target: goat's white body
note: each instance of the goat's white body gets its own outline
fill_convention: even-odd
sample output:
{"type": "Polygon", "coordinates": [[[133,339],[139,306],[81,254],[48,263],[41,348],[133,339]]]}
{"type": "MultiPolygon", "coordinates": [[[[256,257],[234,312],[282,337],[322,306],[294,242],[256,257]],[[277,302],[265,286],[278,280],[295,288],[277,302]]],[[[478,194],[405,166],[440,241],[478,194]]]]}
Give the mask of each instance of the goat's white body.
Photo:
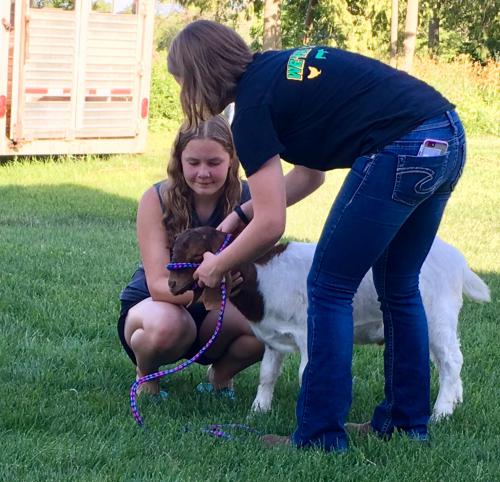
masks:
{"type": "MultiPolygon", "coordinates": [[[[257,337],[267,345],[261,367],[259,388],[251,409],[257,411],[267,411],[271,408],[274,386],[281,369],[284,353],[300,350],[301,359],[299,374],[299,384],[307,361],[307,278],[316,248],[315,244],[292,242],[287,249],[263,265],[256,265],[259,290],[264,297],[264,316],[262,322],[252,322],[251,326],[257,337]]],[[[431,358],[439,371],[439,392],[432,415],[436,419],[451,415],[456,405],[462,401],[462,385],[460,374],[463,361],[457,331],[458,317],[462,304],[462,293],[477,301],[489,301],[489,290],[482,280],[471,271],[461,253],[454,247],[436,238],[422,268],[420,278],[420,289],[428,321],[431,358]]],[[[355,296],[353,306],[355,343],[380,343],[384,340],[382,315],[370,270],[364,278],[355,296]]]]}

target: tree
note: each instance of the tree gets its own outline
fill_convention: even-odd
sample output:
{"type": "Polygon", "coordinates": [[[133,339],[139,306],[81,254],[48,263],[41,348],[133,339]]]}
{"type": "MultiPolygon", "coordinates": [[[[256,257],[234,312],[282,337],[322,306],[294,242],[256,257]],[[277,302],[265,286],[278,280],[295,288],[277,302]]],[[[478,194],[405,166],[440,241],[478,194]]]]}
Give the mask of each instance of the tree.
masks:
{"type": "Polygon", "coordinates": [[[390,65],[396,68],[397,64],[398,28],[399,14],[399,0],[392,0],[391,19],[390,49],[390,65]]]}
{"type": "Polygon", "coordinates": [[[405,26],[404,51],[404,60],[403,71],[410,72],[413,62],[416,44],[418,21],[418,0],[408,0],[407,6],[405,26]]]}
{"type": "Polygon", "coordinates": [[[461,0],[448,0],[446,3],[446,11],[443,7],[443,15],[441,25],[449,31],[454,33],[459,36],[461,43],[459,52],[468,53],[475,59],[483,61],[489,57],[498,58],[500,51],[500,16],[497,0],[476,0],[473,2],[461,0]]]}
{"type": "Polygon", "coordinates": [[[309,43],[312,29],[313,21],[314,10],[317,4],[318,4],[318,0],[309,0],[308,3],[304,23],[304,33],[303,44],[306,45],[309,43]]]}
{"type": "Polygon", "coordinates": [[[265,0],[264,5],[264,19],[263,42],[263,50],[280,49],[282,45],[281,32],[281,23],[280,14],[281,0],[265,0]]]}
{"type": "Polygon", "coordinates": [[[498,58],[500,47],[500,15],[498,9],[498,0],[476,0],[472,1],[456,0],[420,0],[420,27],[423,33],[421,37],[423,47],[425,39],[430,55],[438,55],[450,59],[461,53],[466,53],[476,60],[484,61],[490,58],[498,58]]]}

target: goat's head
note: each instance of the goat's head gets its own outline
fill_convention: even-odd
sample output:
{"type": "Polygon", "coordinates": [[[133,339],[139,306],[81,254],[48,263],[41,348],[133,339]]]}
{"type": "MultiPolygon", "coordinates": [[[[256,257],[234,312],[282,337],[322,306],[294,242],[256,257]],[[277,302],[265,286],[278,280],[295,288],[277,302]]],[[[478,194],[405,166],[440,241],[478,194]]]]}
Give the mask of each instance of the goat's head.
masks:
{"type": "MultiPolygon", "coordinates": [[[[186,230],[175,239],[172,249],[171,262],[201,263],[203,259],[203,254],[208,251],[215,253],[223,244],[226,234],[210,227],[201,227],[186,230]]],[[[254,263],[244,263],[237,268],[243,280],[232,292],[231,276],[226,276],[226,288],[231,300],[240,312],[250,321],[258,322],[262,320],[264,315],[264,302],[263,295],[259,290],[256,267],[254,263]]],[[[171,271],[169,275],[169,285],[171,292],[175,295],[179,295],[193,288],[194,282],[193,278],[194,268],[188,268],[171,271]]],[[[195,289],[194,302],[200,299],[208,310],[220,308],[221,293],[219,289],[205,288],[205,290],[195,289]]],[[[256,262],[257,265],[263,265],[286,250],[288,244],[278,244],[256,262]]]]}
{"type": "MultiPolygon", "coordinates": [[[[208,251],[214,253],[218,250],[224,241],[226,234],[211,227],[205,226],[204,227],[194,228],[186,230],[175,239],[172,250],[171,262],[201,263],[203,260],[203,254],[208,251]]],[[[172,294],[177,295],[181,294],[191,289],[194,283],[193,276],[195,268],[187,268],[178,270],[171,271],[169,275],[169,287],[172,294]]]]}

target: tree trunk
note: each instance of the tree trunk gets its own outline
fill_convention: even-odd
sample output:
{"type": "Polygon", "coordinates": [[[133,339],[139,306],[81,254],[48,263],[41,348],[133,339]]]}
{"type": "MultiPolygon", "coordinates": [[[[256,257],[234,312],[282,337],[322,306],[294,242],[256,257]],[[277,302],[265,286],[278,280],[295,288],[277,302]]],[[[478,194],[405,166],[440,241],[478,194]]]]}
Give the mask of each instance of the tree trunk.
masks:
{"type": "Polygon", "coordinates": [[[404,65],[403,70],[410,72],[412,65],[415,51],[418,22],[418,0],[408,0],[407,7],[405,27],[404,52],[404,65]]]}
{"type": "Polygon", "coordinates": [[[264,21],[263,44],[263,51],[268,50],[281,49],[281,36],[280,13],[280,0],[265,0],[264,7],[264,21]]]}
{"type": "Polygon", "coordinates": [[[428,39],[428,45],[429,51],[432,56],[438,54],[439,48],[439,36],[440,18],[435,12],[429,22],[428,39]]]}
{"type": "Polygon", "coordinates": [[[398,22],[399,4],[399,0],[392,0],[391,23],[390,46],[390,65],[397,68],[397,54],[398,32],[398,22]]]}
{"type": "Polygon", "coordinates": [[[313,18],[314,9],[318,3],[318,0],[309,0],[306,12],[304,26],[304,33],[303,44],[306,45],[310,42],[310,36],[312,28],[313,18]]]}

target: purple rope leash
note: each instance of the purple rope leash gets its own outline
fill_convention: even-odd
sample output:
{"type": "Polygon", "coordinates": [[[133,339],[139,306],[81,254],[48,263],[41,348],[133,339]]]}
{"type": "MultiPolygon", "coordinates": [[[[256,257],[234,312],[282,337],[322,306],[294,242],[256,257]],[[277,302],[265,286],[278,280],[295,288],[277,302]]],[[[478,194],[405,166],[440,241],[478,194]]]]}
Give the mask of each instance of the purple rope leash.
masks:
{"type": "MultiPolygon", "coordinates": [[[[153,373],[140,378],[133,383],[130,390],[130,407],[134,418],[139,426],[143,426],[144,422],[139,412],[137,405],[137,393],[138,389],[143,383],[161,378],[183,370],[199,359],[212,345],[219,334],[221,328],[227,300],[227,294],[225,282],[223,280],[220,285],[222,294],[222,299],[217,322],[214,332],[211,337],[203,347],[191,358],[170,369],[153,373]]],[[[193,268],[198,268],[201,263],[170,263],[166,266],[168,270],[173,270],[193,268]]],[[[216,255],[228,246],[232,236],[227,233],[224,240],[220,248],[216,251],[216,255]]]]}
{"type": "Polygon", "coordinates": [[[228,430],[238,430],[249,433],[252,433],[256,435],[262,435],[259,431],[245,424],[229,423],[227,424],[213,424],[208,426],[202,430],[202,432],[214,437],[219,438],[230,440],[237,438],[238,437],[228,432],[228,430]]]}

